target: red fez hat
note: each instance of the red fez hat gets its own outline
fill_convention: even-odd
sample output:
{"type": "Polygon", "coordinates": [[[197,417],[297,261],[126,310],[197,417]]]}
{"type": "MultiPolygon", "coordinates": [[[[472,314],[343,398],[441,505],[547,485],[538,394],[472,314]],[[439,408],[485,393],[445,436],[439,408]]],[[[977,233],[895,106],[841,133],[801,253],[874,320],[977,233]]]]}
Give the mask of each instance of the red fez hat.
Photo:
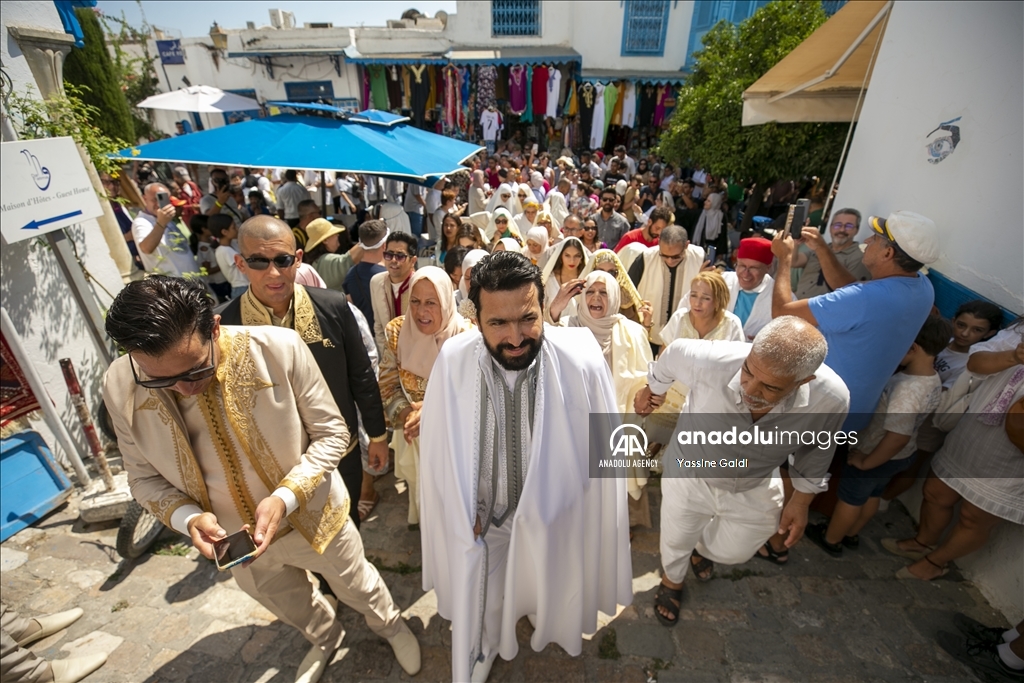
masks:
{"type": "Polygon", "coordinates": [[[745,238],[740,241],[737,257],[739,259],[750,259],[758,261],[770,266],[773,260],[773,255],[771,249],[771,241],[762,237],[745,238]]]}

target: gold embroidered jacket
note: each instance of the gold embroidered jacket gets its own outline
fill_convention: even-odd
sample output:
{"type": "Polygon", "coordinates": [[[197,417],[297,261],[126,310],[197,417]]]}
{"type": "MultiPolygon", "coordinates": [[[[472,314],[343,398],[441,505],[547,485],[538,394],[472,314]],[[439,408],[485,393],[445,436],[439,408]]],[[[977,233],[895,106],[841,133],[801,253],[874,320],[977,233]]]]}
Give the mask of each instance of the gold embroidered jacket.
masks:
{"type": "Polygon", "coordinates": [[[188,503],[219,516],[245,520],[258,503],[238,471],[242,459],[268,493],[283,485],[295,494],[300,506],[288,517],[289,524],[300,532],[317,552],[321,552],[348,519],[349,499],[337,468],[351,437],[310,350],[295,331],[286,328],[220,326],[217,378],[198,400],[204,420],[191,419],[187,424],[173,389],[146,389],[135,384],[127,357],[118,358],[109,368],[104,379],[104,398],[115,428],[133,496],[169,527],[172,513],[188,503]],[[203,473],[226,483],[219,495],[211,495],[203,473]]]}

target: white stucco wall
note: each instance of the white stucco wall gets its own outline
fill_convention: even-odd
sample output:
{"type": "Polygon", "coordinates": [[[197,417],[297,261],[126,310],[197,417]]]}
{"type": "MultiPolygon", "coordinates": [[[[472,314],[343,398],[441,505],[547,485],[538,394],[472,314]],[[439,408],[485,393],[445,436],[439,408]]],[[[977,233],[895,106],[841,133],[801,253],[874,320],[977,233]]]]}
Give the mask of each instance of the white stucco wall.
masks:
{"type": "Polygon", "coordinates": [[[913,210],[932,218],[938,226],[942,255],[932,268],[1017,313],[1024,311],[1024,231],[1021,218],[1024,212],[1024,63],[1021,58],[1024,5],[1018,2],[944,3],[939,13],[932,4],[895,2],[841,180],[836,206],[854,206],[864,213],[885,215],[897,209],[913,210]],[[959,117],[961,140],[954,153],[938,164],[927,163],[925,147],[940,134],[927,137],[940,123],[959,117]]]}
{"type": "MultiPolygon", "coordinates": [[[[5,241],[0,250],[0,297],[22,339],[24,345],[57,408],[83,459],[89,460],[89,451],[75,411],[72,407],[58,360],[66,357],[72,359],[94,416],[100,400],[100,382],[106,367],[86,329],[84,317],[80,311],[49,247],[33,239],[8,245],[5,241]]],[[[36,85],[31,71],[15,40],[8,33],[8,25],[63,33],[64,29],[52,2],[11,1],[4,3],[0,32],[0,50],[5,70],[11,77],[14,89],[19,92],[36,85]]],[[[68,230],[89,273],[114,295],[121,289],[122,282],[99,227],[93,219],[68,230]]],[[[42,419],[33,421],[33,425],[62,462],[67,458],[42,419]]],[[[94,291],[102,311],[110,305],[111,298],[97,287],[94,291]]]]}
{"type": "MultiPolygon", "coordinates": [[[[1020,58],[1024,44],[1024,4],[996,2],[944,3],[939,13],[932,4],[900,1],[894,5],[849,154],[836,205],[857,207],[865,214],[885,214],[902,208],[930,216],[937,224],[942,255],[933,268],[1013,311],[1024,311],[1024,232],[1022,228],[1024,173],[1024,64],[1020,58]],[[927,163],[928,134],[941,123],[959,117],[961,140],[954,153],[938,164],[927,163]]],[[[1024,616],[1024,542],[1024,528],[1006,522],[996,529],[986,547],[956,562],[981,591],[1014,624],[1024,616]]],[[[919,486],[901,498],[916,518],[921,499],[919,486]]]]}
{"type": "MultiPolygon", "coordinates": [[[[574,27],[573,16],[575,3],[559,0],[544,0],[541,4],[541,36],[531,36],[492,37],[491,2],[470,0],[457,2],[457,12],[449,16],[448,24],[445,31],[446,35],[453,44],[463,46],[503,45],[512,46],[545,45],[571,46],[574,27]]],[[[601,12],[604,5],[618,6],[617,2],[584,3],[596,13],[601,12]]]]}
{"type": "Polygon", "coordinates": [[[583,56],[583,69],[609,69],[635,71],[674,71],[680,69],[686,61],[688,41],[693,10],[693,0],[670,3],[663,57],[621,57],[622,36],[625,8],[618,2],[571,3],[573,11],[573,28],[572,47],[583,56]]]}

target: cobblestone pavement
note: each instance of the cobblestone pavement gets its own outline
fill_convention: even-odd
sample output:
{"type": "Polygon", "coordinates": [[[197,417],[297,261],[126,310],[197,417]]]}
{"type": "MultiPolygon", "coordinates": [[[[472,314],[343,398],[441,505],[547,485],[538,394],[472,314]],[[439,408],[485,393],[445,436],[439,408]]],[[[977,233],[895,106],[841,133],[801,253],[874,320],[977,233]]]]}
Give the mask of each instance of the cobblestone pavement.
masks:
{"type": "MultiPolygon", "coordinates": [[[[933,637],[940,630],[953,630],[952,615],[958,610],[990,625],[1007,625],[974,587],[955,572],[936,582],[902,582],[892,577],[904,561],[888,555],[879,545],[881,537],[910,535],[911,520],[898,504],[868,525],[859,550],[835,560],[807,541],[801,542],[784,569],[756,559],[742,566],[717,568],[715,579],[707,583],[687,580],[679,625],[664,629],[654,617],[652,602],[659,575],[657,530],[638,530],[632,543],[635,601],[584,644],[582,657],[571,657],[555,644],[536,654],[529,646],[530,625],[525,618],[518,623],[520,654],[511,663],[498,659],[491,673],[491,682],[657,681],[661,683],[728,681],[975,681],[971,674],[939,649],[933,637]]],[[[86,615],[68,629],[36,643],[31,649],[50,660],[98,650],[111,653],[106,665],[86,679],[87,683],[110,681],[290,682],[309,645],[295,630],[278,621],[173,532],[165,532],[160,551],[133,562],[121,561],[115,551],[116,523],[83,526],[74,498],[67,506],[2,544],[2,597],[11,607],[35,615],[81,606],[86,615]]],[[[375,561],[423,647],[423,669],[412,681],[450,681],[450,634],[448,626],[436,613],[432,594],[421,591],[419,536],[405,526],[407,498],[390,474],[377,484],[383,500],[363,528],[366,551],[375,561]]],[[[344,608],[340,616],[348,632],[323,681],[408,681],[385,642],[373,634],[353,611],[344,608]]],[[[657,521],[658,488],[650,495],[657,521]]]]}

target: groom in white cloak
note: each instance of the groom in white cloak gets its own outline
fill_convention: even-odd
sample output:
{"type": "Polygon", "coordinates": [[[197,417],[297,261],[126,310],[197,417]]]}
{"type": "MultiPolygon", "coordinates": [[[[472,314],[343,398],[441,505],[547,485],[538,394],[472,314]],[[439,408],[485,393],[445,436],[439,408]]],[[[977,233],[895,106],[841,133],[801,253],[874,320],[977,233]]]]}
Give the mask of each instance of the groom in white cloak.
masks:
{"type": "Polygon", "coordinates": [[[478,328],[444,341],[428,383],[421,422],[421,524],[424,590],[435,589],[439,615],[452,621],[452,672],[454,681],[484,681],[497,654],[510,661],[517,653],[516,622],[527,615],[535,625],[530,645],[537,652],[553,641],[575,656],[581,654],[582,634],[596,631],[597,610],[610,614],[632,602],[631,571],[625,480],[589,478],[589,442],[608,443],[612,423],[591,431],[590,414],[617,413],[611,376],[597,341],[587,330],[547,327],[542,323],[543,287],[539,270],[519,253],[498,252],[481,260],[473,269],[469,296],[477,310],[478,328]]]}

